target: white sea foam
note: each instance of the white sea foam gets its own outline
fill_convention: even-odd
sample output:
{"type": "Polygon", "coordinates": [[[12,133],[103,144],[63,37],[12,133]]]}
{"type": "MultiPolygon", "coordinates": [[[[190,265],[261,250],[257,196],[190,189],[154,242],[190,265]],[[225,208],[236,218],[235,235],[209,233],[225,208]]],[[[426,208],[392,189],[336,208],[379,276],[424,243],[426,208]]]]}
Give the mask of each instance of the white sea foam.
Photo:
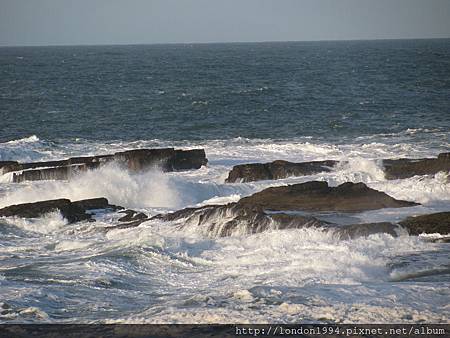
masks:
{"type": "Polygon", "coordinates": [[[68,182],[62,181],[32,182],[25,185],[21,185],[18,189],[7,193],[0,201],[0,206],[4,206],[21,203],[32,202],[42,200],[60,198],[67,198],[73,200],[78,200],[99,197],[106,197],[112,203],[133,207],[167,207],[176,208],[179,204],[179,198],[177,190],[169,176],[164,175],[156,170],[134,175],[114,165],[103,166],[100,170],[95,170],[84,173],[68,182]]]}
{"type": "Polygon", "coordinates": [[[14,225],[27,231],[37,232],[44,234],[51,233],[58,230],[63,227],[67,224],[67,220],[63,217],[59,211],[54,211],[37,218],[30,218],[10,217],[3,219],[8,223],[14,225]]]}
{"type": "MultiPolygon", "coordinates": [[[[443,247],[424,238],[406,236],[403,232],[396,238],[386,234],[378,234],[345,241],[338,240],[332,233],[314,229],[271,231],[254,235],[238,235],[228,238],[211,238],[197,225],[179,227],[171,222],[148,221],[136,228],[103,231],[105,227],[116,224],[117,215],[97,215],[95,223],[80,223],[68,226],[59,213],[53,213],[35,220],[5,219],[0,220],[34,234],[24,239],[6,227],[0,255],[4,259],[1,295],[7,302],[41,302],[40,310],[53,318],[54,304],[64,304],[64,312],[72,321],[87,322],[86,312],[79,312],[80,304],[64,300],[64,292],[74,292],[81,287],[84,303],[96,321],[119,322],[185,323],[198,322],[261,322],[333,321],[338,322],[418,322],[422,321],[448,322],[450,311],[448,305],[449,291],[447,283],[399,283],[394,280],[428,269],[428,262],[435,261],[432,270],[448,264],[448,255],[442,254],[443,247]],[[123,309],[125,299],[133,299],[133,314],[115,317],[104,315],[111,308],[123,309]],[[23,279],[26,285],[38,281],[33,288],[24,290],[23,279]],[[425,259],[423,265],[409,263],[425,259]]],[[[448,178],[444,174],[389,181],[385,179],[379,162],[382,158],[417,157],[435,156],[442,148],[427,147],[425,143],[410,143],[407,135],[416,136],[423,131],[410,131],[396,136],[402,139],[397,143],[383,142],[383,136],[355,140],[360,143],[334,144],[315,142],[307,138],[288,140],[253,140],[242,138],[198,142],[147,140],[128,142],[95,142],[79,140],[63,144],[51,144],[35,138],[0,144],[0,159],[35,160],[65,158],[78,155],[110,153],[127,149],[173,146],[182,148],[205,147],[210,163],[200,170],[164,174],[157,171],[134,174],[113,165],[85,173],[70,181],[46,181],[15,184],[5,174],[0,185],[0,207],[12,204],[64,197],[74,200],[104,196],[112,203],[141,210],[150,214],[192,206],[233,202],[267,187],[321,179],[335,185],[348,181],[363,182],[396,198],[416,201],[426,205],[409,208],[376,210],[351,216],[364,221],[398,221],[410,215],[449,209],[450,198],[448,178]],[[277,159],[295,161],[333,159],[348,161],[331,172],[282,180],[232,184],[224,184],[224,178],[234,164],[271,161],[277,159]]],[[[17,310],[14,319],[47,320],[45,316],[34,316],[17,310]]],[[[18,309],[30,308],[22,304],[18,309]]]]}
{"type": "Polygon", "coordinates": [[[349,158],[347,161],[339,163],[336,169],[336,177],[335,179],[337,183],[354,182],[362,182],[367,183],[381,181],[385,181],[385,175],[381,165],[381,161],[377,160],[372,160],[359,157],[355,157],[353,158],[349,158]]]}
{"type": "Polygon", "coordinates": [[[423,176],[417,176],[410,178],[401,180],[383,181],[368,183],[372,188],[383,191],[395,198],[400,199],[413,201],[425,204],[444,202],[450,201],[450,183],[448,175],[442,172],[435,175],[423,176]]]}

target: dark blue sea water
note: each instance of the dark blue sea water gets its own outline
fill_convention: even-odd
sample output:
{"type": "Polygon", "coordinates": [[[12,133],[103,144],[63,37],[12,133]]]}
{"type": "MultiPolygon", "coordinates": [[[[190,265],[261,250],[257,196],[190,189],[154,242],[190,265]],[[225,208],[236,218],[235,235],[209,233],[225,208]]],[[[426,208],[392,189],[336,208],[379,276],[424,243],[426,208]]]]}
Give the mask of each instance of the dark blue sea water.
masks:
{"type": "MultiPolygon", "coordinates": [[[[444,172],[398,180],[386,180],[380,159],[433,157],[442,152],[450,152],[450,40],[395,40],[389,41],[299,42],[278,43],[0,48],[0,160],[38,161],[153,147],[204,148],[210,162],[199,170],[169,173],[153,170],[135,174],[113,164],[80,174],[67,181],[41,181],[13,183],[11,173],[0,173],[0,208],[15,204],[60,198],[79,199],[106,197],[111,203],[153,215],[187,207],[229,203],[269,187],[318,180],[334,186],[347,182],[362,182],[397,199],[413,201],[421,205],[396,209],[383,209],[352,214],[327,213],[315,216],[340,224],[351,223],[398,222],[407,217],[450,210],[450,177],[444,172]],[[228,184],[224,181],[234,164],[280,160],[300,162],[327,159],[344,161],[330,172],[273,181],[228,184]]],[[[411,236],[400,230],[397,238],[384,233],[342,241],[331,233],[312,228],[277,230],[244,236],[245,222],[228,238],[217,238],[205,226],[152,220],[130,229],[104,230],[117,224],[121,214],[98,211],[93,222],[68,223],[57,211],[36,218],[0,218],[0,323],[221,323],[270,322],[293,323],[450,323],[450,244],[432,242],[443,235],[411,236]]],[[[232,216],[224,214],[211,222],[219,227],[232,216]]]]}
{"type": "Polygon", "coordinates": [[[450,40],[415,40],[214,44],[42,47],[0,48],[0,141],[22,138],[32,135],[51,140],[77,138],[103,140],[127,140],[150,139],[183,140],[222,139],[238,137],[288,139],[293,137],[310,136],[327,139],[396,132],[416,127],[450,129],[450,40]]]}

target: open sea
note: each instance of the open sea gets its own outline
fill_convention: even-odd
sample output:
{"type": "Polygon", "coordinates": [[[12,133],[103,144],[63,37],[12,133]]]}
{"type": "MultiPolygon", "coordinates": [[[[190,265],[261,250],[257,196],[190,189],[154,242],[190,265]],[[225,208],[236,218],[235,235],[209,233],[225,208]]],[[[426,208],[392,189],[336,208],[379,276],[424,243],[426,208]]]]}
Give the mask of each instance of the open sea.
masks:
{"type": "MultiPolygon", "coordinates": [[[[113,203],[152,215],[188,207],[232,202],[270,186],[323,179],[333,186],[349,181],[362,182],[393,197],[423,204],[415,207],[369,211],[345,217],[336,214],[318,215],[344,223],[397,222],[409,216],[450,210],[450,179],[444,174],[386,181],[379,160],[389,158],[424,158],[450,151],[450,39],[434,40],[411,40],[106,46],[0,47],[0,159],[27,162],[109,153],[138,148],[170,147],[205,149],[209,164],[199,170],[170,173],[151,171],[135,175],[112,165],[84,173],[70,181],[44,181],[12,183],[9,175],[0,175],[0,206],[65,197],[73,200],[104,196],[113,203]],[[281,159],[295,162],[332,159],[349,161],[332,172],[273,181],[227,184],[223,183],[232,165],[281,159]]],[[[434,243],[404,233],[395,238],[385,233],[345,241],[316,229],[277,230],[253,235],[216,238],[193,226],[181,230],[169,222],[149,221],[136,228],[105,232],[101,229],[116,222],[118,214],[96,214],[97,222],[69,223],[57,212],[38,219],[0,218],[0,323],[243,323],[247,322],[364,323],[450,323],[450,244],[434,243]]]]}

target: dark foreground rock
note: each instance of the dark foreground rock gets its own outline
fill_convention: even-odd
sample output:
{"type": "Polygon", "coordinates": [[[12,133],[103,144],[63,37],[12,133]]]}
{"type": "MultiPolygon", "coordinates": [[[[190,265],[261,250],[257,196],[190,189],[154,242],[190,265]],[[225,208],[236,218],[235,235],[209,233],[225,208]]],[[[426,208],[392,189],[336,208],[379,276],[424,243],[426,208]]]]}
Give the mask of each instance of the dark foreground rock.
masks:
{"type": "Polygon", "coordinates": [[[43,201],[13,205],[0,209],[0,217],[11,217],[13,216],[27,218],[37,218],[47,213],[59,210],[63,216],[70,223],[86,220],[90,220],[93,216],[87,212],[87,210],[100,209],[108,209],[117,210],[121,208],[117,206],[109,204],[107,198],[95,198],[93,199],[83,200],[72,202],[68,199],[60,199],[43,201]]]}
{"type": "Polygon", "coordinates": [[[69,199],[62,199],[50,200],[14,205],[0,209],[0,217],[9,217],[38,218],[50,212],[59,211],[67,219],[69,223],[73,223],[81,221],[96,221],[92,217],[94,210],[101,210],[118,211],[125,215],[118,219],[118,224],[101,229],[107,231],[115,229],[124,229],[138,226],[149,218],[146,214],[129,209],[125,209],[120,206],[110,204],[106,198],[94,198],[71,202],[69,199]]]}
{"type": "MultiPolygon", "coordinates": [[[[179,226],[202,226],[206,234],[215,237],[229,236],[233,234],[250,234],[257,233],[271,229],[287,229],[309,227],[329,227],[334,225],[308,215],[301,215],[294,213],[287,213],[287,211],[328,211],[353,212],[386,208],[393,208],[415,206],[417,203],[397,200],[381,192],[369,188],[363,184],[346,183],[336,187],[329,187],[326,182],[308,182],[306,183],[279,187],[269,188],[234,203],[206,206],[199,208],[187,208],[172,213],[158,215],[151,218],[166,221],[182,221],[179,226]]],[[[383,232],[394,234],[396,226],[386,223],[374,225],[356,225],[352,227],[345,227],[339,230],[343,238],[370,234],[370,231],[383,232]]]]}
{"type": "Polygon", "coordinates": [[[423,233],[430,234],[434,233],[438,233],[442,235],[446,235],[450,234],[450,212],[440,212],[442,213],[437,213],[412,217],[407,218],[399,223],[403,227],[408,231],[410,235],[419,235],[423,233]]]}
{"type": "MultiPolygon", "coordinates": [[[[281,179],[294,176],[303,176],[332,171],[338,163],[345,163],[345,161],[335,161],[331,160],[307,162],[296,163],[279,160],[269,163],[257,163],[238,165],[233,167],[226,180],[227,183],[244,182],[249,182],[263,180],[272,180],[281,179]]],[[[440,153],[437,158],[415,159],[388,159],[382,160],[382,164],[385,174],[386,179],[402,179],[412,177],[418,175],[433,175],[441,171],[450,172],[450,153],[440,153]]]]}
{"type": "Polygon", "coordinates": [[[328,223],[309,216],[292,215],[280,213],[266,213],[263,209],[259,208],[244,207],[236,203],[231,203],[226,205],[214,205],[197,208],[188,208],[169,214],[153,216],[152,219],[158,219],[164,221],[173,221],[184,220],[180,227],[193,226],[202,226],[204,233],[211,237],[222,237],[234,235],[243,235],[259,233],[264,231],[271,230],[292,229],[306,227],[315,227],[326,226],[328,223]]]}
{"type": "Polygon", "coordinates": [[[397,208],[414,206],[418,205],[417,203],[395,199],[384,193],[370,188],[363,183],[354,183],[348,182],[335,187],[329,187],[327,182],[316,181],[306,182],[306,183],[268,188],[262,191],[242,199],[237,203],[240,205],[255,206],[263,208],[267,210],[282,210],[325,211],[356,212],[386,208],[397,208]]]}
{"type": "Polygon", "coordinates": [[[184,150],[177,150],[173,148],[163,148],[161,149],[139,149],[120,152],[110,155],[103,155],[84,157],[75,157],[64,160],[27,163],[21,163],[13,161],[6,161],[0,162],[0,168],[2,175],[13,171],[13,182],[19,183],[24,181],[47,180],[67,180],[81,172],[92,169],[95,169],[107,163],[115,162],[123,166],[132,171],[139,171],[146,170],[150,168],[157,167],[164,171],[173,171],[193,169],[198,169],[202,166],[207,164],[206,155],[204,149],[184,150]]]}
{"type": "Polygon", "coordinates": [[[247,182],[263,180],[269,180],[280,179],[295,176],[301,176],[310,175],[322,172],[330,172],[338,162],[330,160],[324,161],[316,161],[310,162],[296,163],[280,160],[269,163],[258,163],[238,165],[233,167],[226,180],[227,183],[242,182],[247,182]]]}

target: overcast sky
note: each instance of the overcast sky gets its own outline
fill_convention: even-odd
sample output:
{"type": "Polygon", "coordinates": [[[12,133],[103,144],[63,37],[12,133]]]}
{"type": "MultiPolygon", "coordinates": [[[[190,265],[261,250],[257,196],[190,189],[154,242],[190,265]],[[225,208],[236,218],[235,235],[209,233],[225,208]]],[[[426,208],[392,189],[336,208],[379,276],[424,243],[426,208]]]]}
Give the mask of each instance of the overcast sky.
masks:
{"type": "Polygon", "coordinates": [[[263,41],[410,38],[439,38],[450,37],[450,0],[0,0],[0,45],[104,44],[124,44],[147,43],[263,41]]]}

